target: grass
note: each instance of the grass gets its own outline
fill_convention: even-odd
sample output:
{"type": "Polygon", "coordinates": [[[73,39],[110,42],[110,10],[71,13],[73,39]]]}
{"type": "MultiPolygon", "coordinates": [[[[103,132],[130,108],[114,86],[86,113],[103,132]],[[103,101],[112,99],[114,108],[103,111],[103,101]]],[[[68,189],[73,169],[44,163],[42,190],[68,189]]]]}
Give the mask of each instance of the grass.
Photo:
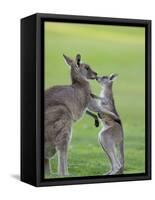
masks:
{"type": "MultiPolygon", "coordinates": [[[[45,22],[45,87],[48,88],[57,85],[70,84],[70,74],[69,69],[64,62],[62,55],[63,53],[73,58],[77,53],[81,53],[83,61],[91,65],[92,69],[102,75],[106,75],[113,72],[119,74],[119,76],[113,87],[116,106],[122,120],[123,124],[125,139],[125,173],[141,173],[145,172],[145,92],[144,88],[145,84],[145,32],[144,28],[138,27],[132,27],[89,25],[62,23],[57,23],[45,22]]],[[[69,168],[70,176],[86,176],[101,175],[109,170],[109,162],[104,152],[98,143],[98,133],[102,127],[96,128],[95,129],[93,120],[85,115],[78,122],[74,124],[72,140],[69,149],[69,168]]],[[[55,156],[52,160],[52,166],[54,173],[52,176],[47,178],[57,177],[56,173],[57,169],[57,157],[55,156]]],[[[99,94],[100,88],[96,81],[91,81],[91,86],[92,90],[95,94],[99,94]]]]}

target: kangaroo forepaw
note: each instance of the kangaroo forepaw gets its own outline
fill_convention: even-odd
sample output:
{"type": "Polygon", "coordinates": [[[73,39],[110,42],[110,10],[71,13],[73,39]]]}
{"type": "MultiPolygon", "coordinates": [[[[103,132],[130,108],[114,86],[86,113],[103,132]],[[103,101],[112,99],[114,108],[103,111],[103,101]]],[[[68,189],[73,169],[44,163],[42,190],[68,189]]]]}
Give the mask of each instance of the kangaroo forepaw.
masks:
{"type": "Polygon", "coordinates": [[[99,127],[99,120],[97,118],[95,121],[95,126],[98,127],[99,127]]]}

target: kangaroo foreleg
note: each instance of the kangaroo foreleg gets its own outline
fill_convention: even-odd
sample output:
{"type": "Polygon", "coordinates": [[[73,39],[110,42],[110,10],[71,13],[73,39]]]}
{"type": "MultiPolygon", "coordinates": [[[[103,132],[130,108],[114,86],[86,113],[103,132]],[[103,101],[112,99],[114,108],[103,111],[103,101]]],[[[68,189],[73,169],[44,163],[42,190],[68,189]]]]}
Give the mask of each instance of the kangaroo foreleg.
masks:
{"type": "Polygon", "coordinates": [[[90,95],[93,99],[100,100],[102,103],[103,104],[105,105],[108,104],[108,101],[104,98],[91,93],[90,95]]]}
{"type": "Polygon", "coordinates": [[[90,94],[91,98],[92,97],[88,105],[88,109],[94,112],[100,113],[103,112],[101,113],[106,114],[112,117],[113,119],[118,120],[119,118],[116,114],[110,111],[103,107],[105,106],[102,106],[102,107],[97,103],[96,99],[98,99],[102,100],[104,99],[93,94],[90,94]]]}
{"type": "Polygon", "coordinates": [[[92,117],[95,121],[95,126],[98,127],[99,127],[99,120],[96,114],[95,114],[88,110],[86,110],[86,114],[92,117]]]}

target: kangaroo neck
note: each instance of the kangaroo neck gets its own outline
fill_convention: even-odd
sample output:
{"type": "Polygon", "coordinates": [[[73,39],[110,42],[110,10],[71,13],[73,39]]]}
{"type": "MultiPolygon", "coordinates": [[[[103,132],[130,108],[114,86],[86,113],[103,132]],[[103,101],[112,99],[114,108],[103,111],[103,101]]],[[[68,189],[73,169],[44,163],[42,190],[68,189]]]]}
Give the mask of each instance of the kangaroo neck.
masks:
{"type": "Polygon", "coordinates": [[[72,103],[73,105],[71,112],[72,112],[73,120],[76,121],[81,118],[90,100],[90,94],[91,92],[90,87],[88,82],[74,81],[72,85],[72,86],[74,90],[74,102],[72,103]]]}
{"type": "Polygon", "coordinates": [[[85,81],[74,81],[73,83],[72,81],[72,86],[75,86],[73,87],[85,90],[86,94],[89,93],[91,93],[91,91],[90,87],[89,82],[85,81]]]}
{"type": "Polygon", "coordinates": [[[109,86],[106,86],[102,89],[101,94],[101,96],[106,98],[109,99],[113,99],[112,85],[107,85],[109,86]]]}
{"type": "Polygon", "coordinates": [[[112,84],[107,86],[106,86],[102,89],[101,94],[100,96],[107,100],[109,103],[108,103],[110,106],[110,108],[112,111],[113,112],[118,116],[119,116],[116,109],[114,100],[113,95],[112,88],[112,84]]]}
{"type": "Polygon", "coordinates": [[[84,79],[77,77],[76,78],[72,77],[72,86],[74,86],[78,88],[82,88],[85,89],[85,90],[90,92],[90,86],[88,81],[84,79]]]}

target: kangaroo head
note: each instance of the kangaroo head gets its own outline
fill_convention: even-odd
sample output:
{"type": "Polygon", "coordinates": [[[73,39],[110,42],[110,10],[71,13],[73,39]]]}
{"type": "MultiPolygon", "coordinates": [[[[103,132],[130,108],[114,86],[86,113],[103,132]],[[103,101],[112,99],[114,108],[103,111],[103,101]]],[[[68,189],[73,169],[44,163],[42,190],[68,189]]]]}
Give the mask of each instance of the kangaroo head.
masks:
{"type": "Polygon", "coordinates": [[[96,79],[99,84],[104,87],[107,86],[111,86],[113,82],[113,81],[117,79],[118,75],[113,73],[114,74],[112,74],[108,76],[97,77],[96,79]]]}
{"type": "Polygon", "coordinates": [[[89,65],[81,62],[81,58],[80,54],[77,54],[75,60],[68,57],[69,56],[63,55],[66,62],[71,68],[72,73],[72,77],[73,75],[75,76],[76,74],[76,77],[86,80],[91,79],[96,79],[97,75],[97,73],[93,71],[89,65]]]}

